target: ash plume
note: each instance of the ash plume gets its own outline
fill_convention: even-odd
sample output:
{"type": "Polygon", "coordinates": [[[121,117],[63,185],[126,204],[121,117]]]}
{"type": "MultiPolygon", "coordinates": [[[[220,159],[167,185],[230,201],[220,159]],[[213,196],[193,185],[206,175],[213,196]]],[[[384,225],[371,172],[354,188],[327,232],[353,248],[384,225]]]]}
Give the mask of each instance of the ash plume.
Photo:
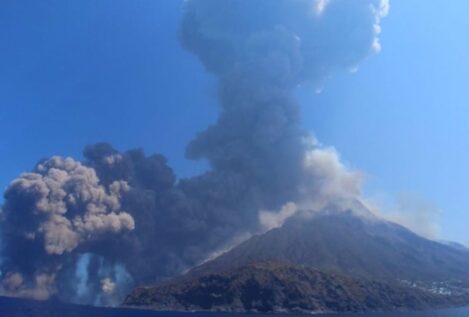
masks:
{"type": "Polygon", "coordinates": [[[253,184],[258,199],[263,204],[274,205],[296,199],[301,188],[316,178],[305,175],[304,159],[308,152],[316,149],[317,143],[307,141],[312,138],[300,125],[299,107],[292,95],[292,90],[303,82],[321,85],[328,76],[339,70],[354,70],[363,58],[379,50],[380,19],[388,12],[388,1],[378,0],[350,1],[346,0],[315,1],[307,0],[264,0],[254,1],[232,0],[195,0],[186,2],[186,14],[182,24],[181,38],[184,46],[196,54],[206,67],[220,78],[220,97],[221,113],[217,122],[199,135],[188,145],[187,157],[207,159],[214,170],[237,174],[247,179],[247,184],[253,184]]]}
{"type": "Polygon", "coordinates": [[[362,59],[379,51],[380,20],[388,13],[388,2],[384,0],[187,0],[184,4],[184,14],[180,29],[180,39],[184,48],[196,55],[208,70],[219,79],[220,116],[215,123],[197,135],[187,148],[187,158],[207,160],[210,167],[204,174],[186,179],[178,179],[161,154],[147,156],[141,149],[120,152],[105,142],[85,147],[83,162],[57,156],[39,163],[32,173],[26,173],[14,180],[6,190],[1,222],[2,250],[2,292],[18,296],[45,298],[59,294],[65,300],[106,305],[118,302],[133,285],[150,283],[173,276],[197,264],[243,237],[280,224],[295,213],[300,205],[319,210],[332,201],[353,199],[360,195],[360,175],[346,168],[333,149],[322,147],[300,124],[300,109],[293,95],[294,88],[303,84],[319,89],[334,72],[354,70],[362,59]]]}
{"type": "Polygon", "coordinates": [[[55,291],[55,280],[57,272],[61,269],[66,256],[85,245],[92,244],[103,236],[118,235],[131,231],[135,228],[134,217],[121,209],[121,196],[130,189],[125,181],[117,181],[105,186],[101,184],[94,170],[70,158],[52,157],[51,159],[39,162],[33,172],[22,174],[10,184],[5,193],[5,204],[2,211],[2,234],[3,254],[9,256],[2,262],[2,272],[8,272],[3,284],[6,291],[12,295],[32,293],[31,297],[47,298],[47,293],[55,291]]]}

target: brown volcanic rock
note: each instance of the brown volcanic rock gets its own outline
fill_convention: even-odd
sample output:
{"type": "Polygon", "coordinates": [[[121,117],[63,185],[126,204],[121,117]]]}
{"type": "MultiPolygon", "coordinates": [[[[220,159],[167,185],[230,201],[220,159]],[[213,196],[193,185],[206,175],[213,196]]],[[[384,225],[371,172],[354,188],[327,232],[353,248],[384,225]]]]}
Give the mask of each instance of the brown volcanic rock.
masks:
{"type": "Polygon", "coordinates": [[[143,287],[135,289],[125,300],[124,305],[149,307],[160,310],[246,312],[354,312],[388,310],[405,309],[421,309],[429,307],[443,306],[449,303],[446,298],[428,293],[423,291],[390,284],[323,272],[312,268],[277,262],[265,262],[247,265],[228,271],[198,276],[187,275],[175,280],[151,287],[143,287]]]}
{"type": "Polygon", "coordinates": [[[126,299],[124,305],[135,306],[145,306],[161,310],[249,312],[349,312],[420,309],[430,307],[458,306],[469,303],[469,252],[465,247],[448,245],[423,238],[403,227],[374,217],[363,205],[356,205],[353,211],[338,212],[331,210],[308,217],[295,217],[288,220],[282,227],[252,238],[213,260],[193,269],[185,275],[155,286],[137,288],[126,299]],[[438,294],[442,284],[444,292],[438,294]]]}

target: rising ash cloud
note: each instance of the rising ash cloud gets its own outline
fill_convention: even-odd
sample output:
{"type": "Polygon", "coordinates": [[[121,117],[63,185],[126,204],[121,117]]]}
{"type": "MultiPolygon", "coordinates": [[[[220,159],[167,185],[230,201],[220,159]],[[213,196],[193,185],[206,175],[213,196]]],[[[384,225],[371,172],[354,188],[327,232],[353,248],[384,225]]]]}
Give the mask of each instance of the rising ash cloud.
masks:
{"type": "Polygon", "coordinates": [[[179,180],[162,155],[147,155],[139,149],[122,152],[105,143],[85,147],[83,162],[68,158],[55,157],[39,162],[32,172],[24,173],[14,180],[6,190],[1,222],[2,260],[2,292],[10,295],[45,299],[58,294],[63,299],[80,303],[111,304],[118,302],[129,288],[138,284],[148,284],[178,274],[244,237],[269,227],[277,226],[299,208],[320,209],[332,202],[352,200],[360,195],[360,175],[344,167],[334,149],[321,147],[315,139],[300,126],[300,109],[292,93],[297,86],[306,84],[319,89],[334,72],[354,70],[362,59],[379,51],[380,20],[388,13],[387,0],[190,0],[184,2],[184,14],[180,29],[180,40],[185,49],[197,56],[207,69],[219,79],[219,94],[220,114],[216,122],[197,135],[187,147],[187,158],[208,161],[210,169],[202,175],[179,180]]]}

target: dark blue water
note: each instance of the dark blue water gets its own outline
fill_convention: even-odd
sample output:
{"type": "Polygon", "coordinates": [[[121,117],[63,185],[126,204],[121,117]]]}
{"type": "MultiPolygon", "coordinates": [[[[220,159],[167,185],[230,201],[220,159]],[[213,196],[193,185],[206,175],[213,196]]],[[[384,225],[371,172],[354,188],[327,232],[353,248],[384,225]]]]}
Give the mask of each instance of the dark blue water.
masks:
{"type": "MultiPolygon", "coordinates": [[[[313,316],[338,317],[469,317],[469,307],[467,308],[441,310],[418,312],[382,313],[351,314],[339,314],[315,315],[313,316]]],[[[229,314],[201,313],[173,313],[151,312],[136,312],[138,311],[131,312],[122,310],[122,314],[112,315],[112,317],[116,316],[121,317],[188,317],[258,317],[282,317],[280,316],[289,317],[293,317],[296,315],[265,315],[229,314]]],[[[300,317],[306,316],[304,314],[300,317]]]]}
{"type": "MultiPolygon", "coordinates": [[[[355,314],[339,314],[317,315],[313,316],[336,317],[469,317],[469,307],[467,308],[441,310],[418,312],[409,312],[387,313],[377,313],[355,314]]],[[[218,314],[196,313],[170,313],[148,312],[142,312],[142,314],[118,315],[120,317],[170,317],[231,317],[229,316],[238,317],[278,317],[282,316],[289,317],[294,317],[294,315],[261,315],[231,314],[218,314]]],[[[306,316],[304,314],[300,317],[306,316]]]]}
{"type": "MultiPolygon", "coordinates": [[[[280,315],[236,314],[199,313],[186,313],[164,312],[140,311],[135,311],[123,309],[113,312],[116,314],[102,315],[102,317],[268,317],[266,316],[273,317],[293,317],[296,315],[280,315]]],[[[376,313],[354,314],[339,314],[313,315],[315,316],[334,317],[332,316],[341,317],[469,317],[469,307],[467,308],[441,310],[418,312],[408,312],[386,313],[376,313]]],[[[304,315],[297,315],[303,317],[304,315]]]]}
{"type": "Polygon", "coordinates": [[[417,312],[386,313],[376,313],[358,314],[354,314],[326,315],[328,316],[332,316],[355,317],[428,317],[469,317],[469,308],[459,308],[461,309],[437,310],[433,311],[417,312]]]}
{"type": "MultiPolygon", "coordinates": [[[[249,317],[260,317],[273,316],[278,317],[282,316],[295,317],[291,315],[231,314],[205,313],[188,313],[166,312],[160,312],[141,310],[113,308],[102,308],[64,304],[57,302],[40,302],[0,297],[0,317],[249,317]]],[[[469,307],[457,309],[441,310],[422,312],[381,313],[353,314],[341,314],[315,315],[313,316],[342,317],[469,317],[469,307]]]]}
{"type": "MultiPolygon", "coordinates": [[[[354,314],[339,314],[317,315],[313,316],[336,317],[469,317],[469,307],[465,308],[419,312],[408,312],[386,313],[376,313],[354,314]]],[[[120,317],[157,317],[231,317],[229,316],[238,317],[278,317],[282,316],[289,317],[294,317],[294,315],[262,315],[232,314],[218,314],[196,313],[170,313],[148,312],[142,312],[142,314],[118,315],[120,317]]]]}

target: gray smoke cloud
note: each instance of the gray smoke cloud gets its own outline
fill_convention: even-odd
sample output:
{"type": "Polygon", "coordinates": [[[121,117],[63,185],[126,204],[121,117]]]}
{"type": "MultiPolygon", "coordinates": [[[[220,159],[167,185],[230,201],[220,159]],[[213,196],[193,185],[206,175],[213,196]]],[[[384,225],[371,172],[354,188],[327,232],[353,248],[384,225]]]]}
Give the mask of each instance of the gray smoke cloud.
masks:
{"type": "Polygon", "coordinates": [[[110,304],[118,302],[133,285],[150,283],[173,276],[203,261],[236,241],[265,228],[279,226],[286,218],[295,214],[299,206],[320,209],[332,201],[352,199],[360,195],[360,175],[346,168],[333,149],[321,147],[300,125],[300,108],[293,96],[293,89],[304,83],[320,88],[334,72],[354,70],[362,59],[379,51],[380,20],[388,13],[387,0],[189,0],[184,2],[184,14],[180,30],[180,41],[186,49],[196,55],[209,71],[219,78],[220,115],[215,123],[197,135],[187,148],[187,158],[207,160],[211,168],[203,174],[187,179],[178,179],[162,155],[147,155],[139,149],[122,152],[105,143],[85,147],[83,162],[56,157],[40,162],[32,173],[25,173],[11,183],[6,191],[1,223],[3,292],[19,296],[46,298],[59,294],[63,299],[81,303],[110,304]]]}
{"type": "Polygon", "coordinates": [[[135,226],[133,217],[128,213],[121,210],[121,197],[130,188],[125,181],[116,181],[106,186],[101,185],[94,169],[85,166],[81,163],[70,158],[52,157],[51,159],[40,162],[32,172],[23,174],[11,182],[5,193],[5,204],[2,211],[2,231],[4,248],[3,253],[9,255],[3,264],[3,270],[8,274],[4,282],[4,288],[10,295],[25,294],[34,290],[32,297],[44,298],[48,292],[54,292],[54,280],[57,272],[61,267],[66,256],[82,245],[98,240],[101,236],[116,235],[133,230],[135,226]]]}
{"type": "Polygon", "coordinates": [[[329,76],[340,70],[355,70],[360,60],[380,50],[379,37],[381,19],[388,13],[389,5],[386,0],[362,0],[358,1],[342,0],[262,0],[254,1],[232,0],[186,0],[186,13],[182,25],[181,36],[184,47],[198,56],[208,70],[219,77],[221,114],[216,123],[198,135],[187,147],[187,156],[191,159],[207,159],[214,171],[232,174],[243,179],[243,183],[250,186],[252,202],[244,212],[253,215],[251,208],[274,210],[279,208],[286,202],[317,203],[341,194],[358,196],[360,177],[343,167],[334,151],[322,149],[300,125],[300,109],[292,95],[292,89],[305,82],[319,88],[329,76]]]}

